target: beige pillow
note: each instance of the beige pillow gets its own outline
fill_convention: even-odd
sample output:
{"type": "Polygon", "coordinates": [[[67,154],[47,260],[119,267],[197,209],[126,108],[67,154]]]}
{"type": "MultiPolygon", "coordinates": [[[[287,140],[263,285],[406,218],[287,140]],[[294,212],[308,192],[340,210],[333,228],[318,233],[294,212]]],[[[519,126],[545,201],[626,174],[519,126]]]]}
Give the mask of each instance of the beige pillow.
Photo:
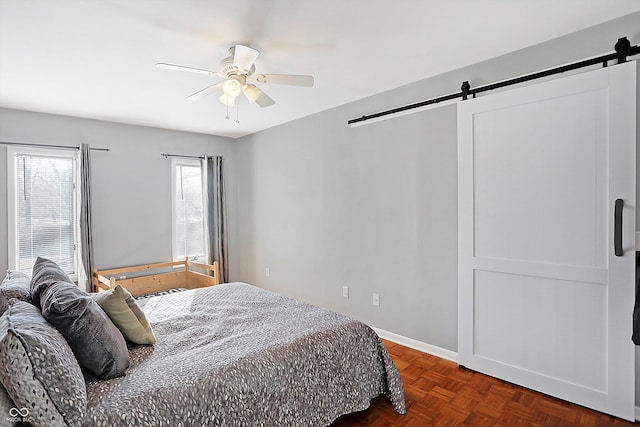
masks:
{"type": "Polygon", "coordinates": [[[91,294],[91,296],[98,305],[104,310],[126,339],[137,344],[154,344],[156,339],[150,326],[144,314],[127,289],[118,284],[114,289],[103,292],[91,294]]]}

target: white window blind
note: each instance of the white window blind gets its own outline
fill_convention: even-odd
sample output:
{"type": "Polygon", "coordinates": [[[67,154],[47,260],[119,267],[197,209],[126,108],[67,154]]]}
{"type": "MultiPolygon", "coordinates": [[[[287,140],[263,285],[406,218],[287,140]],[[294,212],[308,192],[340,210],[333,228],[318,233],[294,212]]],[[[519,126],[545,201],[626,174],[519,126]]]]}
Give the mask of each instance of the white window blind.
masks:
{"type": "Polygon", "coordinates": [[[200,162],[180,159],[174,159],[173,164],[173,226],[173,253],[174,259],[183,259],[188,256],[193,259],[206,259],[204,229],[202,173],[200,162]]]}
{"type": "Polygon", "coordinates": [[[15,214],[10,235],[10,257],[13,261],[10,268],[30,273],[37,257],[42,256],[55,262],[69,275],[76,275],[76,217],[75,213],[74,162],[73,155],[63,156],[46,156],[46,150],[40,150],[43,154],[17,152],[8,160],[15,162],[10,169],[13,176],[9,177],[13,186],[11,206],[15,214]]]}

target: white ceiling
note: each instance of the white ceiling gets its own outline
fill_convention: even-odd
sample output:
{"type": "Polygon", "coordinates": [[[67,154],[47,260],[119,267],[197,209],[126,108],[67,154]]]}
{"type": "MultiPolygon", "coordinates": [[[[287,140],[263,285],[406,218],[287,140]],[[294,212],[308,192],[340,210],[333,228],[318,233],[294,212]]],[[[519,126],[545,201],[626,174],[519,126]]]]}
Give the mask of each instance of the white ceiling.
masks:
{"type": "Polygon", "coordinates": [[[0,0],[0,106],[227,136],[235,138],[416,81],[576,31],[640,10],[639,0],[333,0],[311,1],[289,0],[0,0]],[[186,101],[185,97],[219,80],[210,76],[157,69],[154,63],[165,62],[216,71],[232,43],[244,43],[262,52],[255,63],[258,73],[312,74],[315,78],[314,88],[258,85],[277,102],[265,109],[241,100],[239,110],[240,124],[235,124],[235,110],[231,111],[232,120],[225,120],[226,108],[214,96],[198,101],[186,101]]]}

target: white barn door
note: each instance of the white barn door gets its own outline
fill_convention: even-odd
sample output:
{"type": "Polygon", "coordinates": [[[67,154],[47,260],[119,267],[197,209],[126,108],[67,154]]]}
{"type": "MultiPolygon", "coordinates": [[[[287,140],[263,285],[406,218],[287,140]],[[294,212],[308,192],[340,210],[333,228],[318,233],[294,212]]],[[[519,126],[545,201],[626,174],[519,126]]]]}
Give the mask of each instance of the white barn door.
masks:
{"type": "Polygon", "coordinates": [[[629,62],[458,103],[459,236],[458,347],[460,365],[628,420],[634,420],[634,346],[631,342],[635,263],[636,149],[636,62],[629,62]]]}

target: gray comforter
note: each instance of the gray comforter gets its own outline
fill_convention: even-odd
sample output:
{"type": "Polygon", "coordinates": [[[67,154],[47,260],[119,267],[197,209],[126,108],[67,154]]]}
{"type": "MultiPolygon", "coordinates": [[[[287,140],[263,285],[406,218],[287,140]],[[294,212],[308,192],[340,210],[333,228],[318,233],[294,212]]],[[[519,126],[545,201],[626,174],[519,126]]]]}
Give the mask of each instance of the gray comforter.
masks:
{"type": "Polygon", "coordinates": [[[403,385],[396,368],[378,337],[369,327],[342,315],[288,298],[247,284],[233,283],[161,296],[139,301],[157,337],[157,345],[135,347],[130,350],[131,366],[124,377],[88,383],[87,426],[325,426],[343,414],[368,408],[371,398],[385,394],[397,412],[405,413],[403,385]]]}

